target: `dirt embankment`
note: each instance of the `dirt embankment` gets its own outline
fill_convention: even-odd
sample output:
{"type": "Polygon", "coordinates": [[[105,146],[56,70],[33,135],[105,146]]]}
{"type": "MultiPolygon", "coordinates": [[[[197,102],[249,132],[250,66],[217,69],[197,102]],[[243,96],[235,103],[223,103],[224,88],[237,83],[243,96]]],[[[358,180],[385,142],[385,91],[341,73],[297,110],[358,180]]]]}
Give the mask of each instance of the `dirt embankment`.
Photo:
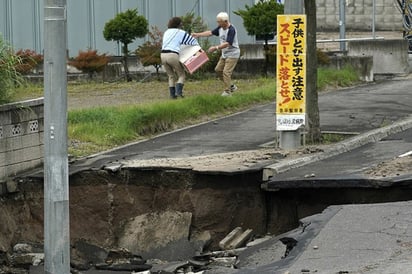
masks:
{"type": "MultiPolygon", "coordinates": [[[[70,178],[70,236],[72,244],[79,240],[108,249],[113,248],[119,248],[119,239],[124,236],[126,224],[136,217],[149,213],[171,211],[191,213],[190,232],[189,238],[207,231],[211,238],[210,248],[216,247],[218,242],[230,231],[237,226],[253,229],[255,234],[264,235],[266,227],[265,199],[260,189],[260,172],[241,173],[236,175],[207,175],[188,170],[171,169],[131,170],[122,170],[116,173],[108,171],[94,171],[78,173],[70,178]]],[[[18,192],[1,197],[0,202],[0,253],[9,253],[15,244],[27,242],[41,244],[43,240],[43,185],[41,181],[33,180],[21,182],[18,187],[18,192]]],[[[141,255],[150,254],[144,250],[141,250],[141,255]]]]}

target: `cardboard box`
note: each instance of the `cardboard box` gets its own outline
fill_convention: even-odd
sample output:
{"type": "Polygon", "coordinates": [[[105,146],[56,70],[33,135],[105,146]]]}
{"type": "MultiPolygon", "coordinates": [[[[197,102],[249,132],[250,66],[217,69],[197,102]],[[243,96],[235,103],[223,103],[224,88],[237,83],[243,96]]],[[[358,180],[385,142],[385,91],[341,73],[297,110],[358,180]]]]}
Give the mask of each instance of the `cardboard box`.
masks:
{"type": "Polygon", "coordinates": [[[182,46],[179,59],[180,61],[184,66],[187,71],[191,74],[192,74],[208,61],[209,59],[205,51],[200,48],[202,47],[198,46],[182,46]]]}

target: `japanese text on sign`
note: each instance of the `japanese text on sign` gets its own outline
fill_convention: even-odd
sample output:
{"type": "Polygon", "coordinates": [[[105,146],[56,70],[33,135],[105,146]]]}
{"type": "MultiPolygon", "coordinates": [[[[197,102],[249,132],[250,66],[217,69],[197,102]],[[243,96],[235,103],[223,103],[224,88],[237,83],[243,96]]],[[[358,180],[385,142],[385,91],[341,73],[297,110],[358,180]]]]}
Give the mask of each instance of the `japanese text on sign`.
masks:
{"type": "Polygon", "coordinates": [[[305,90],[306,80],[306,15],[278,15],[277,22],[277,93],[276,100],[277,130],[295,130],[305,124],[306,88],[305,90]]]}

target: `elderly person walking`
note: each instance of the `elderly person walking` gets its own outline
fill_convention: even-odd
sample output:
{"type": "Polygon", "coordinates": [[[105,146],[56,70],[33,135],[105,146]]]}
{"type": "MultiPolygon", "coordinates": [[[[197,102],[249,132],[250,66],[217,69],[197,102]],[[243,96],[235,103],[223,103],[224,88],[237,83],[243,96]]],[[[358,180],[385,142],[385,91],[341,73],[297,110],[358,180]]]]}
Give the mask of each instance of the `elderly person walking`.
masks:
{"type": "Polygon", "coordinates": [[[183,97],[183,90],[185,78],[185,71],[183,65],[180,63],[179,58],[180,49],[181,45],[199,45],[196,39],[189,34],[185,31],[181,29],[182,25],[182,19],[179,17],[174,17],[169,20],[168,24],[168,28],[163,35],[161,55],[161,61],[164,68],[168,76],[168,81],[170,96],[173,100],[179,97],[183,97]]]}
{"type": "Polygon", "coordinates": [[[232,75],[240,56],[240,50],[238,40],[237,32],[235,27],[230,23],[228,14],[225,12],[220,12],[217,16],[217,22],[218,26],[214,29],[198,33],[193,33],[192,36],[196,38],[199,37],[207,37],[213,35],[218,36],[220,40],[220,44],[211,46],[208,50],[209,52],[213,52],[221,50],[221,55],[219,60],[215,68],[215,70],[219,77],[224,83],[224,90],[221,96],[229,96],[237,89],[236,85],[232,84],[232,75]]]}

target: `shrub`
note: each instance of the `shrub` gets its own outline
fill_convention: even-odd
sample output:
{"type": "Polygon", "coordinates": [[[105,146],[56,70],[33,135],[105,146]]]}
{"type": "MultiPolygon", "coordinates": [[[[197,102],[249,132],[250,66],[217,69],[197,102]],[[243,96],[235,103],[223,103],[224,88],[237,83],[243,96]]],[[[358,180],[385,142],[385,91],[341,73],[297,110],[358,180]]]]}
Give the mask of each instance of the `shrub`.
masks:
{"type": "Polygon", "coordinates": [[[93,74],[102,71],[109,61],[109,57],[105,54],[99,54],[98,55],[97,50],[89,50],[85,51],[79,51],[79,52],[78,56],[73,59],[74,60],[69,61],[69,64],[80,70],[85,73],[88,73],[90,80],[93,76],[93,74]]]}
{"type": "Polygon", "coordinates": [[[202,66],[196,73],[204,74],[205,73],[213,73],[215,72],[214,69],[218,62],[221,55],[220,52],[215,52],[211,53],[207,52],[207,49],[210,48],[211,44],[209,40],[207,39],[205,40],[203,40],[199,41],[202,48],[202,49],[206,50],[207,56],[208,54],[209,61],[202,66]]]}
{"type": "Polygon", "coordinates": [[[21,75],[16,69],[16,65],[21,64],[21,59],[17,55],[13,54],[13,51],[10,45],[2,39],[0,35],[0,103],[4,103],[9,102],[12,94],[15,87],[23,82],[21,75]]]}
{"type": "Polygon", "coordinates": [[[14,54],[19,57],[21,62],[16,65],[16,71],[17,71],[22,74],[27,74],[31,72],[37,65],[43,62],[43,55],[39,54],[32,50],[28,49],[22,50],[24,49],[21,49],[14,54]]]}
{"type": "Polygon", "coordinates": [[[151,65],[155,67],[157,76],[159,77],[159,70],[161,66],[161,56],[160,58],[162,43],[162,37],[163,33],[155,26],[151,26],[151,30],[148,34],[150,39],[144,43],[140,46],[138,48],[135,53],[139,58],[143,66],[149,66],[151,65]]]}
{"type": "Polygon", "coordinates": [[[326,53],[323,51],[319,49],[317,49],[317,57],[318,65],[322,66],[323,65],[329,65],[330,63],[330,58],[327,53],[326,53]]]}
{"type": "Polygon", "coordinates": [[[197,32],[202,32],[208,29],[206,24],[200,16],[195,16],[194,12],[190,12],[181,17],[182,21],[182,29],[188,32],[188,33],[197,32]]]}

